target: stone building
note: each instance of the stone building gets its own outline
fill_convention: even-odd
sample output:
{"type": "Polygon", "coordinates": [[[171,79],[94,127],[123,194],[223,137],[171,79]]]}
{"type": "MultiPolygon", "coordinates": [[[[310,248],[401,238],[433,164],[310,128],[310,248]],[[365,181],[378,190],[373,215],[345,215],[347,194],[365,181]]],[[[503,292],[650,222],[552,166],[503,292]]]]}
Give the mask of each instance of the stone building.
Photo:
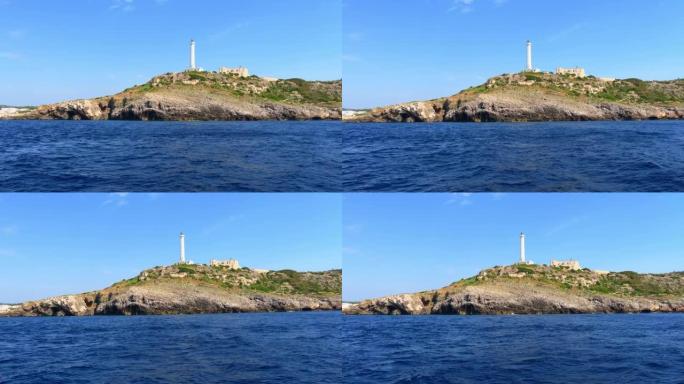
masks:
{"type": "Polygon", "coordinates": [[[230,269],[235,270],[240,269],[240,266],[238,260],[234,259],[222,260],[211,259],[209,265],[213,267],[214,266],[220,266],[227,267],[230,269]]]}
{"type": "Polygon", "coordinates": [[[562,75],[564,74],[568,74],[573,75],[580,78],[584,78],[586,75],[584,68],[579,67],[567,68],[561,67],[557,67],[556,70],[556,74],[562,75]]]}
{"type": "Polygon", "coordinates": [[[239,76],[240,77],[247,77],[249,76],[249,72],[247,68],[245,67],[230,68],[228,67],[219,67],[218,72],[224,74],[235,74],[239,76]]]}
{"type": "Polygon", "coordinates": [[[551,262],[551,266],[554,267],[563,267],[568,268],[572,270],[580,270],[581,268],[579,261],[575,260],[552,260],[551,262]]]}

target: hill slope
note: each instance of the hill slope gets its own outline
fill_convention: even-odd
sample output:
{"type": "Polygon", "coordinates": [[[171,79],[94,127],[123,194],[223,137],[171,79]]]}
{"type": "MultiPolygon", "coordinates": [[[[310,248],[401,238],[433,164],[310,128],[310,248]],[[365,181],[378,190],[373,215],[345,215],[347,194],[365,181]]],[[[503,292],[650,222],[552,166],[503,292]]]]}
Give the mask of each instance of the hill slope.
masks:
{"type": "Polygon", "coordinates": [[[225,267],[212,267],[205,265],[175,265],[153,268],[142,272],[137,276],[98,291],[54,297],[0,308],[0,316],[54,316],[175,314],[280,311],[332,310],[341,308],[341,269],[322,272],[298,272],[290,270],[261,272],[246,268],[231,270],[225,267]]]}
{"type": "Polygon", "coordinates": [[[637,79],[628,79],[611,81],[599,79],[592,76],[580,78],[570,75],[525,72],[514,74],[506,74],[490,78],[485,84],[464,90],[452,96],[433,100],[412,102],[377,108],[361,113],[345,116],[345,120],[375,122],[430,122],[449,121],[472,122],[497,122],[608,120],[684,119],[684,79],[669,81],[644,81],[637,79]]]}
{"type": "Polygon", "coordinates": [[[539,265],[513,265],[482,270],[477,276],[462,280],[440,289],[411,294],[396,295],[363,301],[345,308],[344,312],[350,314],[534,314],[591,313],[661,312],[684,312],[684,272],[661,274],[638,274],[634,272],[598,273],[587,269],[576,271],[564,268],[539,265]]]}
{"type": "Polygon", "coordinates": [[[68,101],[40,106],[33,110],[7,116],[4,118],[19,119],[120,120],[284,120],[341,119],[341,81],[306,81],[301,79],[269,80],[254,76],[247,77],[213,72],[179,72],[156,76],[147,83],[127,89],[115,95],[90,99],[68,101]]]}

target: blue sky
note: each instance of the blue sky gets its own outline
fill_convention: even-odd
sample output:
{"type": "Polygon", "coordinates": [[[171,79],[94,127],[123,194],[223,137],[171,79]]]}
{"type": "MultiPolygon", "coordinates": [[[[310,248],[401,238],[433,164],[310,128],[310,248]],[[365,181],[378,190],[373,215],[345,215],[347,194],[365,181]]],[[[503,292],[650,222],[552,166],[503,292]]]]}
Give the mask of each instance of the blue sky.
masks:
{"type": "Polygon", "coordinates": [[[224,259],[236,257],[243,266],[271,269],[290,269],[318,271],[341,267],[341,194],[259,194],[104,194],[84,193],[80,194],[0,194],[0,303],[15,302],[61,294],[82,292],[106,287],[117,281],[135,276],[142,270],[159,265],[170,265],[177,261],[179,252],[178,237],[182,230],[186,235],[186,257],[196,262],[207,263],[210,258],[224,259]]]}
{"type": "Polygon", "coordinates": [[[527,258],[539,263],[548,263],[552,259],[576,259],[589,268],[614,271],[631,270],[639,272],[667,272],[684,270],[684,194],[599,194],[593,193],[509,194],[346,194],[344,198],[343,227],[343,299],[353,300],[439,288],[491,266],[512,264],[518,260],[519,232],[525,231],[527,258]]]}
{"type": "Polygon", "coordinates": [[[590,74],[620,78],[669,79],[684,77],[684,47],[679,38],[684,35],[684,2],[677,0],[600,0],[549,1],[527,0],[417,0],[407,1],[385,0],[345,0],[343,8],[344,107],[361,108],[450,95],[470,86],[480,84],[493,75],[520,71],[525,66],[525,43],[528,39],[533,41],[535,67],[545,70],[553,70],[558,66],[583,66],[590,74]]]}
{"type": "Polygon", "coordinates": [[[43,103],[113,94],[134,84],[144,83],[156,74],[185,69],[188,65],[188,45],[191,38],[197,40],[197,65],[215,71],[219,66],[246,66],[254,74],[285,78],[296,77],[326,80],[341,78],[341,0],[261,0],[239,1],[209,0],[64,0],[54,1],[32,0],[0,0],[0,104],[21,105],[43,103]]]}

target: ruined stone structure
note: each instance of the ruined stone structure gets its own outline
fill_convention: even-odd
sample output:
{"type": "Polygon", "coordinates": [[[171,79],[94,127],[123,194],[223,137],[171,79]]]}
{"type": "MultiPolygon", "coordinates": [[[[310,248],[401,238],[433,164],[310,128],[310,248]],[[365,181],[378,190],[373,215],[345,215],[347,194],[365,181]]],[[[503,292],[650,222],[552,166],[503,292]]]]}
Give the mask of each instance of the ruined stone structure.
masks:
{"type": "Polygon", "coordinates": [[[238,260],[234,259],[222,260],[211,259],[209,265],[213,267],[214,266],[220,266],[227,267],[230,269],[235,270],[240,269],[240,266],[238,260]]]}
{"type": "Polygon", "coordinates": [[[561,267],[568,268],[572,270],[580,270],[581,268],[579,261],[575,260],[552,260],[551,262],[551,266],[554,267],[561,267]]]}
{"type": "Polygon", "coordinates": [[[556,70],[556,74],[562,75],[564,74],[568,74],[573,75],[580,78],[584,78],[586,75],[584,68],[578,67],[571,68],[557,67],[556,70]]]}
{"type": "Polygon", "coordinates": [[[247,68],[245,67],[230,68],[228,67],[220,67],[218,71],[219,73],[228,74],[235,74],[239,76],[240,77],[247,77],[249,76],[249,72],[247,68]]]}

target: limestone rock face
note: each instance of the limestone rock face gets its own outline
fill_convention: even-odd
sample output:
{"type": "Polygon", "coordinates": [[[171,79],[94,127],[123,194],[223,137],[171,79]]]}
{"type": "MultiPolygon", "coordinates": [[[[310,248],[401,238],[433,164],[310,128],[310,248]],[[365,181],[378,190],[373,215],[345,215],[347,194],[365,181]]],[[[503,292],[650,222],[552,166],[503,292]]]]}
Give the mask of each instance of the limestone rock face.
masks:
{"type": "Polygon", "coordinates": [[[310,272],[282,271],[259,272],[248,269],[232,270],[226,267],[212,267],[204,265],[180,266],[159,266],[142,272],[135,278],[121,282],[103,290],[75,295],[58,296],[16,305],[0,305],[0,316],[63,316],[183,314],[248,312],[316,311],[341,309],[341,271],[310,272]],[[288,278],[309,284],[305,291],[298,291],[285,282],[288,278]],[[273,292],[259,292],[252,287],[260,283],[273,287],[273,292]],[[314,286],[318,286],[319,293],[311,293],[314,286]],[[178,272],[182,267],[193,273],[178,272]]]}
{"type": "Polygon", "coordinates": [[[68,295],[49,298],[36,302],[30,302],[10,309],[10,314],[14,311],[35,316],[77,316],[89,314],[92,311],[88,304],[88,300],[80,295],[68,295]]]}
{"type": "Polygon", "coordinates": [[[188,292],[170,289],[132,289],[103,298],[101,302],[88,295],[73,295],[56,297],[9,307],[0,311],[0,316],[73,316],[96,315],[140,315],[253,312],[313,311],[341,309],[341,298],[330,296],[279,295],[259,294],[244,295],[233,293],[226,293],[214,290],[199,290],[188,292]]]}
{"type": "Polygon", "coordinates": [[[83,100],[76,100],[44,105],[32,110],[8,110],[0,113],[0,119],[116,120],[337,120],[341,119],[341,102],[342,86],[341,81],[307,81],[300,79],[289,79],[272,81],[254,76],[242,77],[212,72],[182,72],[159,75],[143,85],[135,86],[112,96],[83,100]]]}
{"type": "Polygon", "coordinates": [[[367,122],[505,122],[550,121],[615,120],[684,119],[684,81],[678,80],[667,82],[646,82],[634,79],[620,80],[613,83],[589,78],[580,80],[571,77],[546,74],[513,74],[498,76],[490,79],[480,87],[463,91],[453,96],[427,101],[412,102],[376,108],[364,113],[356,113],[345,116],[345,120],[367,122]],[[625,89],[635,89],[623,95],[625,89]],[[533,81],[525,78],[532,77],[533,81]]]}
{"type": "Polygon", "coordinates": [[[579,103],[559,98],[536,98],[530,97],[486,94],[478,96],[471,100],[444,100],[440,102],[416,102],[401,104],[375,109],[365,114],[356,115],[347,120],[374,122],[514,122],[537,121],[572,121],[680,119],[684,118],[684,107],[667,107],[644,105],[623,105],[615,103],[579,103]]]}
{"type": "Polygon", "coordinates": [[[671,300],[667,299],[629,298],[606,297],[602,295],[584,296],[561,295],[550,292],[506,292],[471,287],[463,292],[448,294],[435,300],[426,300],[421,303],[421,297],[405,298],[399,302],[392,296],[369,300],[345,308],[344,313],[349,314],[410,314],[414,315],[427,314],[451,314],[455,315],[496,314],[559,314],[582,313],[629,313],[652,312],[684,312],[684,299],[671,300]],[[409,302],[413,305],[404,305],[409,302]]]}
{"type": "Polygon", "coordinates": [[[47,105],[40,107],[33,111],[28,112],[28,114],[37,118],[46,119],[77,120],[99,120],[107,118],[106,110],[102,108],[97,102],[90,100],[75,100],[60,103],[47,105]]]}
{"type": "Polygon", "coordinates": [[[345,306],[344,314],[445,314],[463,315],[486,314],[560,314],[585,313],[684,312],[684,288],[683,273],[657,274],[637,274],[633,272],[619,272],[604,274],[585,269],[577,271],[559,267],[518,265],[489,268],[476,276],[436,290],[412,294],[395,295],[372,299],[345,306]],[[633,288],[652,289],[652,293],[643,291],[636,295],[633,288]],[[613,289],[611,293],[601,292],[613,289]],[[591,287],[603,287],[598,290],[591,287]]]}
{"type": "Polygon", "coordinates": [[[169,97],[151,94],[143,98],[129,102],[124,105],[114,103],[110,104],[95,100],[82,100],[70,101],[42,106],[34,110],[13,117],[22,119],[63,120],[212,120],[338,120],[342,117],[340,109],[301,105],[291,105],[264,103],[251,104],[232,101],[208,100],[204,102],[195,102],[176,97],[169,97]]]}

